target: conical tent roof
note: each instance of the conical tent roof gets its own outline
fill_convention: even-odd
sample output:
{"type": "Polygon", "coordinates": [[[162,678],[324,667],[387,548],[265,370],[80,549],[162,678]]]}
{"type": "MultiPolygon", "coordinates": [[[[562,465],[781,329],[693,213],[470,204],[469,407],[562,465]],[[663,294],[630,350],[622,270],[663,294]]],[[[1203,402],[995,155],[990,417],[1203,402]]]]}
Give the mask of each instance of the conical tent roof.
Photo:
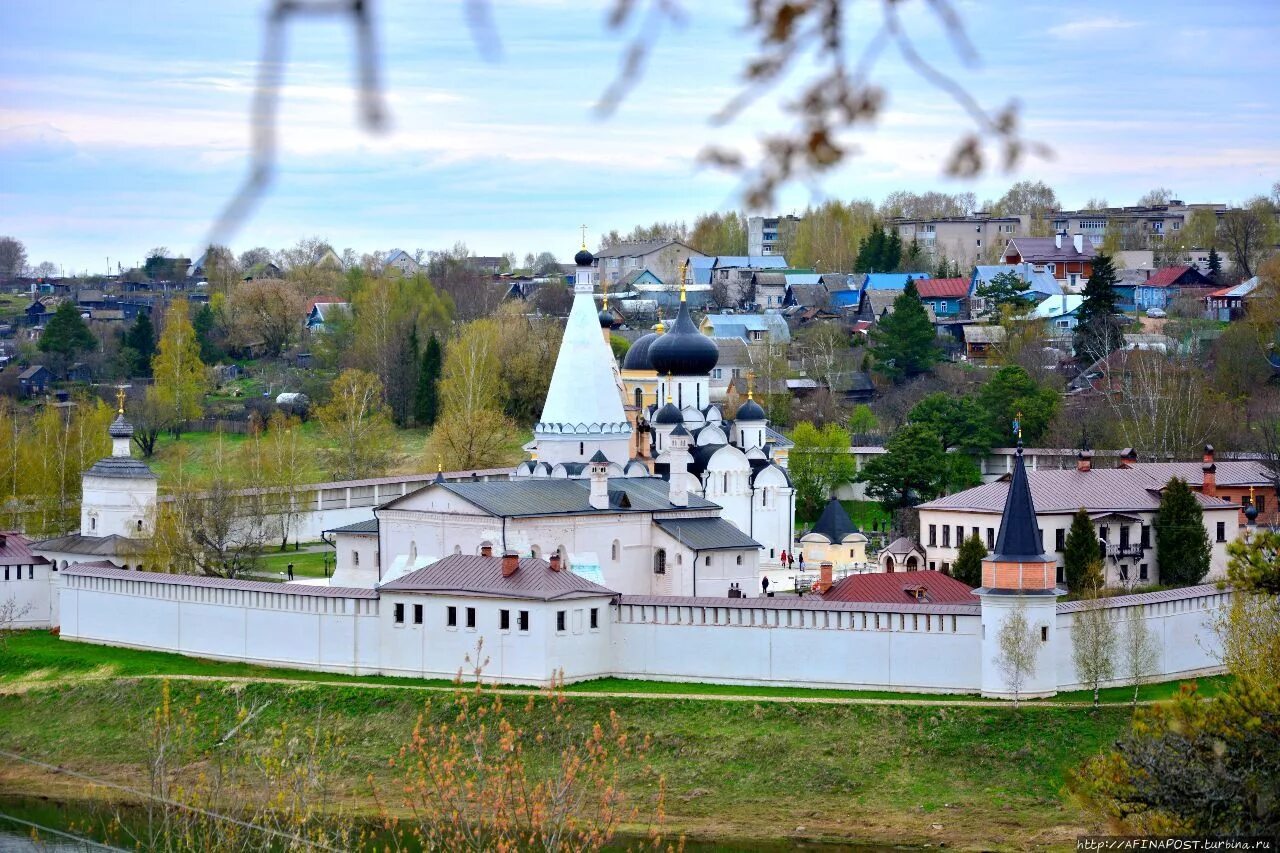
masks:
{"type": "Polygon", "coordinates": [[[823,535],[833,544],[842,542],[845,536],[858,532],[844,508],[838,500],[833,498],[829,501],[820,517],[810,532],[823,535]]]}
{"type": "Polygon", "coordinates": [[[999,534],[994,553],[991,558],[998,561],[1021,562],[1043,561],[1045,557],[1036,515],[1020,446],[1016,454],[1014,468],[1002,515],[999,534]]]}
{"type": "Polygon", "coordinates": [[[614,361],[612,351],[602,336],[591,287],[584,285],[575,288],[575,296],[540,419],[536,429],[546,428],[558,434],[597,435],[604,433],[624,434],[631,432],[614,377],[614,361]]]}

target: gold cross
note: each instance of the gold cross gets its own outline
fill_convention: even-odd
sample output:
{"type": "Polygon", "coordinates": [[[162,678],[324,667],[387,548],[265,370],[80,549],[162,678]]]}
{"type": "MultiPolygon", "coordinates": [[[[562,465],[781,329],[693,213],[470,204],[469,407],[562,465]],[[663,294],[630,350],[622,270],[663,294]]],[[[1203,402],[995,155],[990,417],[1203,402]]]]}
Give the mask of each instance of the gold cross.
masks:
{"type": "Polygon", "coordinates": [[[587,249],[586,238],[586,234],[588,227],[586,224],[580,226],[582,233],[582,249],[587,249]]]}
{"type": "Polygon", "coordinates": [[[118,412],[119,415],[123,415],[124,411],[125,391],[123,386],[118,386],[117,392],[118,412]]]}

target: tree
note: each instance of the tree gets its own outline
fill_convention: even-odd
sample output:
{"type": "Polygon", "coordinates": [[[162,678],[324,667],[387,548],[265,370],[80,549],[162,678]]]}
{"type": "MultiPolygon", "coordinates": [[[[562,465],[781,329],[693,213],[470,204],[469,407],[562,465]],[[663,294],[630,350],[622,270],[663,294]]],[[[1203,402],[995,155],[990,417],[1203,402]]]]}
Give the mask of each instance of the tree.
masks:
{"type": "Polygon", "coordinates": [[[1015,708],[1019,707],[1021,691],[1027,680],[1035,675],[1037,664],[1038,639],[1030,626],[1024,602],[1019,601],[1006,616],[999,629],[997,636],[997,657],[993,661],[1003,674],[1006,686],[1013,694],[1015,708]]]}
{"type": "Polygon", "coordinates": [[[1232,261],[1236,273],[1247,279],[1253,276],[1262,262],[1273,252],[1276,239],[1275,213],[1266,199],[1256,198],[1243,207],[1229,210],[1221,217],[1219,228],[1219,236],[1232,261]]]}
{"type": "Polygon", "coordinates": [[[140,377],[150,377],[152,369],[152,363],[156,350],[154,327],[151,321],[149,311],[144,310],[139,312],[134,323],[125,334],[123,343],[131,352],[131,374],[140,377]]]}
{"type": "Polygon", "coordinates": [[[1093,259],[1092,272],[1083,291],[1083,301],[1077,313],[1077,324],[1075,332],[1075,354],[1084,367],[1094,363],[1120,346],[1122,342],[1122,331],[1117,317],[1119,297],[1115,289],[1118,279],[1111,257],[1105,254],[1099,254],[1093,259]]]}
{"type": "Polygon", "coordinates": [[[1061,397],[1056,391],[1038,385],[1021,366],[1007,365],[998,369],[979,391],[977,401],[986,413],[991,434],[998,436],[1008,436],[1015,419],[1021,428],[1021,439],[1029,445],[1038,442],[1047,430],[1061,404],[1061,397]]]}
{"type": "Polygon", "coordinates": [[[1250,532],[1247,538],[1235,540],[1226,547],[1229,555],[1228,580],[1234,589],[1263,593],[1272,596],[1280,596],[1280,533],[1275,530],[1257,529],[1250,532]]]}
{"type": "Polygon", "coordinates": [[[858,245],[858,252],[854,264],[854,269],[859,272],[891,272],[898,270],[902,257],[902,247],[900,235],[895,227],[887,230],[879,221],[871,223],[870,232],[858,245]]]}
{"type": "Polygon", "coordinates": [[[560,276],[562,272],[559,262],[555,255],[545,251],[538,254],[533,260],[531,267],[531,271],[533,275],[541,277],[552,276],[560,276]]]}
{"type": "Polygon", "coordinates": [[[414,401],[414,418],[419,425],[430,427],[434,425],[439,415],[440,406],[438,385],[441,377],[443,355],[438,336],[431,334],[423,351],[414,401]]]}
{"type": "Polygon", "coordinates": [[[1184,586],[1198,584],[1209,572],[1211,557],[1211,546],[1203,520],[1203,509],[1185,480],[1174,477],[1164,488],[1154,524],[1156,536],[1156,555],[1162,583],[1173,586],[1184,586]]]}
{"type": "Polygon", "coordinates": [[[155,396],[149,393],[145,393],[129,403],[128,416],[129,420],[134,429],[132,440],[146,459],[151,458],[154,454],[159,437],[169,423],[167,410],[162,409],[155,396]]]}
{"type": "Polygon", "coordinates": [[[166,426],[178,438],[181,434],[185,421],[200,417],[202,410],[201,402],[208,386],[207,370],[200,357],[200,346],[190,319],[188,304],[185,299],[174,299],[166,313],[163,330],[152,366],[155,382],[146,392],[156,408],[156,412],[164,417],[166,426]]]}
{"type": "Polygon", "coordinates": [[[689,245],[705,255],[712,256],[742,256],[748,254],[747,228],[746,217],[734,210],[727,213],[714,212],[697,216],[688,238],[689,245]]]}
{"type": "Polygon", "coordinates": [[[428,453],[433,460],[454,470],[472,470],[502,466],[510,462],[517,429],[500,409],[484,408],[467,415],[457,411],[444,411],[432,433],[428,453]]]}
{"type": "Polygon", "coordinates": [[[1280,778],[1280,750],[1276,746],[1276,734],[1280,729],[1280,686],[1244,679],[1235,679],[1224,693],[1211,699],[1201,698],[1194,684],[1184,685],[1175,700],[1137,709],[1133,727],[1106,753],[1093,757],[1069,776],[1069,787],[1094,814],[1125,835],[1258,836],[1280,836],[1280,812],[1275,803],[1275,780],[1280,778]]]}
{"type": "Polygon", "coordinates": [[[1108,366],[1109,393],[1105,397],[1119,427],[1123,445],[1164,458],[1194,454],[1221,428],[1224,411],[1230,411],[1228,402],[1212,388],[1202,369],[1194,361],[1177,355],[1152,351],[1126,350],[1113,355],[1108,366]]]}
{"type": "Polygon", "coordinates": [[[225,338],[225,334],[221,334],[218,328],[214,303],[225,304],[225,299],[219,294],[215,294],[211,302],[203,304],[196,312],[192,322],[199,346],[201,360],[207,364],[216,363],[222,359],[225,355],[220,338],[225,338]]]}
{"type": "Polygon", "coordinates": [[[1030,284],[1017,273],[1011,270],[999,273],[986,282],[979,285],[975,294],[984,300],[988,312],[997,313],[1006,306],[1020,312],[1031,306],[1034,300],[1028,295],[1030,284]]]}
{"type": "Polygon", "coordinates": [[[238,264],[241,270],[248,271],[255,267],[272,262],[273,258],[273,252],[269,249],[265,247],[255,247],[241,253],[238,260],[238,264]]]}
{"type": "Polygon", "coordinates": [[[989,213],[1002,216],[1029,215],[1034,219],[1043,220],[1047,214],[1060,209],[1060,204],[1054,190],[1042,181],[1024,180],[1014,183],[996,203],[984,205],[989,213]]]}
{"type": "Polygon", "coordinates": [[[1063,556],[1064,566],[1064,577],[1069,591],[1076,592],[1085,589],[1085,581],[1089,567],[1099,559],[1099,540],[1087,510],[1081,506],[1073,516],[1071,525],[1065,539],[1063,556]]]}
{"type": "Polygon", "coordinates": [[[306,508],[299,499],[299,493],[308,480],[309,468],[306,449],[302,440],[301,420],[277,409],[272,414],[263,439],[261,431],[253,437],[259,446],[264,493],[269,502],[263,508],[276,535],[280,540],[282,552],[287,547],[289,536],[294,535],[296,544],[298,521],[306,508]]]}
{"type": "Polygon", "coordinates": [[[1209,253],[1207,260],[1208,271],[1207,276],[1215,284],[1220,283],[1222,275],[1222,264],[1221,257],[1218,253],[1215,247],[1211,247],[1209,253]]]}
{"type": "Polygon", "coordinates": [[[446,348],[440,387],[443,416],[458,414],[468,418],[483,410],[502,410],[504,390],[500,352],[501,327],[495,318],[483,318],[464,324],[457,338],[446,348]]]}
{"type": "Polygon", "coordinates": [[[909,422],[925,426],[937,434],[944,451],[955,449],[972,456],[985,455],[990,449],[994,440],[986,409],[972,397],[955,395],[944,392],[933,392],[914,405],[908,415],[909,422]]]}
{"type": "Polygon", "coordinates": [[[856,475],[859,481],[867,483],[867,495],[879,501],[888,512],[910,507],[938,496],[947,473],[947,454],[943,452],[938,435],[927,427],[919,424],[908,424],[895,432],[886,445],[885,452],[867,461],[856,475]]]}
{"type": "Polygon", "coordinates": [[[895,298],[893,311],[881,319],[871,331],[872,353],[875,359],[874,369],[896,382],[911,378],[926,372],[941,358],[941,350],[937,342],[937,334],[921,301],[915,283],[909,280],[902,294],[895,298]]]}
{"type": "Polygon", "coordinates": [[[25,269],[27,261],[27,255],[25,246],[22,241],[10,236],[0,236],[0,278],[15,278],[21,276],[25,269]]]}
{"type": "Polygon", "coordinates": [[[1151,190],[1139,197],[1136,203],[1138,207],[1149,207],[1167,205],[1174,196],[1173,190],[1165,187],[1158,187],[1151,190]]]}
{"type": "Polygon", "coordinates": [[[262,342],[266,355],[276,358],[294,344],[301,333],[306,304],[300,285],[296,282],[276,279],[259,279],[254,281],[238,282],[232,290],[230,298],[231,311],[246,324],[246,333],[262,342]]]}
{"type": "MultiPolygon", "coordinates": [[[[806,209],[798,222],[783,219],[779,228],[779,237],[788,261],[793,267],[812,268],[820,272],[847,271],[860,268],[857,262],[859,247],[868,237],[880,232],[878,240],[885,241],[883,229],[875,220],[875,207],[869,200],[853,200],[845,203],[834,199],[806,209]]],[[[897,258],[891,268],[878,265],[889,260],[878,258],[871,262],[879,272],[896,268],[897,258]]]]}
{"type": "Polygon", "coordinates": [[[815,520],[835,489],[853,478],[855,471],[854,459],[849,452],[849,434],[835,424],[829,423],[820,428],[809,422],[800,422],[790,435],[794,445],[789,454],[789,473],[796,491],[798,516],[815,520]]]}
{"type": "Polygon", "coordinates": [[[956,561],[951,565],[951,575],[958,580],[971,587],[980,587],[982,583],[982,561],[987,555],[987,549],[979,536],[975,533],[961,543],[956,561]]]}
{"type": "Polygon", "coordinates": [[[1115,677],[1115,656],[1117,639],[1114,625],[1108,615],[1102,595],[1102,567],[1096,555],[1088,573],[1091,581],[1082,591],[1084,607],[1077,612],[1072,628],[1072,653],[1077,679],[1092,690],[1094,707],[1099,705],[1099,692],[1101,685],[1115,677]]]}
{"type": "Polygon", "coordinates": [[[93,350],[98,343],[73,301],[65,300],[58,305],[41,336],[38,345],[40,351],[57,358],[59,365],[59,372],[64,373],[80,354],[93,350]]]}
{"type": "Polygon", "coordinates": [[[1156,669],[1159,661],[1159,648],[1155,637],[1147,623],[1147,616],[1144,605],[1138,605],[1132,608],[1121,641],[1121,659],[1124,677],[1132,683],[1134,690],[1132,704],[1136,707],[1140,687],[1156,669]]]}
{"type": "Polygon", "coordinates": [[[326,454],[332,474],[337,479],[354,479],[381,476],[388,466],[394,441],[394,432],[389,407],[383,402],[383,386],[377,376],[365,371],[348,368],[331,383],[331,401],[317,409],[316,416],[330,445],[326,454]]]}

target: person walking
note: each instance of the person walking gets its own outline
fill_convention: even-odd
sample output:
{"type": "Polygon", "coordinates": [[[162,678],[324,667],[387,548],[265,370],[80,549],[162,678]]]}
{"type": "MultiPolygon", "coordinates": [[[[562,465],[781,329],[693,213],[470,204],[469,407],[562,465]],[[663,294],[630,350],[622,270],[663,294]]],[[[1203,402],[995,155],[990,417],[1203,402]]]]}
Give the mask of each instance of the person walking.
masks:
{"type": "Polygon", "coordinates": [[[762,580],[762,591],[765,596],[767,596],[770,583],[769,579],[766,575],[762,580]]]}
{"type": "Polygon", "coordinates": [[[287,566],[287,579],[290,581],[294,580],[294,565],[291,561],[287,566]]]}

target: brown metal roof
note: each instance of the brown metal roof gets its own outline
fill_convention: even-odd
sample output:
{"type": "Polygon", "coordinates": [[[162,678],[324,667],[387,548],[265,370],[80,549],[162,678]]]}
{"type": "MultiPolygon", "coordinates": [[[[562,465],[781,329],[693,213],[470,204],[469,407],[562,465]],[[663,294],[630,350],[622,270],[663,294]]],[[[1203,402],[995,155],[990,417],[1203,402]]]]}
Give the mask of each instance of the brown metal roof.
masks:
{"type": "Polygon", "coordinates": [[[881,603],[885,604],[914,603],[917,590],[923,590],[922,594],[926,603],[941,604],[978,604],[979,600],[967,585],[941,572],[927,570],[902,572],[852,574],[835,583],[823,596],[823,600],[856,603],[881,603]]]}
{"type": "Polygon", "coordinates": [[[4,539],[0,547],[0,565],[8,566],[13,565],[29,565],[44,564],[49,561],[41,556],[34,555],[30,550],[31,542],[22,533],[12,532],[0,532],[0,538],[4,539]]]}
{"type": "MultiPolygon", "coordinates": [[[[1159,508],[1160,490],[1168,483],[1157,472],[1147,472],[1142,465],[1129,469],[1095,469],[1085,472],[1074,469],[1064,470],[1035,470],[1026,472],[1037,513],[1072,513],[1083,507],[1090,512],[1109,511],[1152,511],[1159,508]]],[[[920,504],[920,509],[957,510],[998,513],[1002,511],[1009,486],[1008,480],[1000,480],[920,504]]],[[[1225,500],[1197,493],[1196,498],[1204,508],[1221,508],[1235,505],[1225,500]]]]}
{"type": "Polygon", "coordinates": [[[272,593],[337,598],[378,599],[378,592],[372,589],[279,583],[129,570],[112,567],[103,562],[73,564],[62,570],[62,574],[67,575],[136,581],[151,583],[272,593]]]}
{"type": "Polygon", "coordinates": [[[616,592],[566,570],[552,571],[549,562],[535,558],[520,558],[517,571],[507,578],[502,575],[502,558],[471,555],[451,555],[381,586],[381,591],[458,594],[548,601],[595,596],[615,596],[616,592]]]}

